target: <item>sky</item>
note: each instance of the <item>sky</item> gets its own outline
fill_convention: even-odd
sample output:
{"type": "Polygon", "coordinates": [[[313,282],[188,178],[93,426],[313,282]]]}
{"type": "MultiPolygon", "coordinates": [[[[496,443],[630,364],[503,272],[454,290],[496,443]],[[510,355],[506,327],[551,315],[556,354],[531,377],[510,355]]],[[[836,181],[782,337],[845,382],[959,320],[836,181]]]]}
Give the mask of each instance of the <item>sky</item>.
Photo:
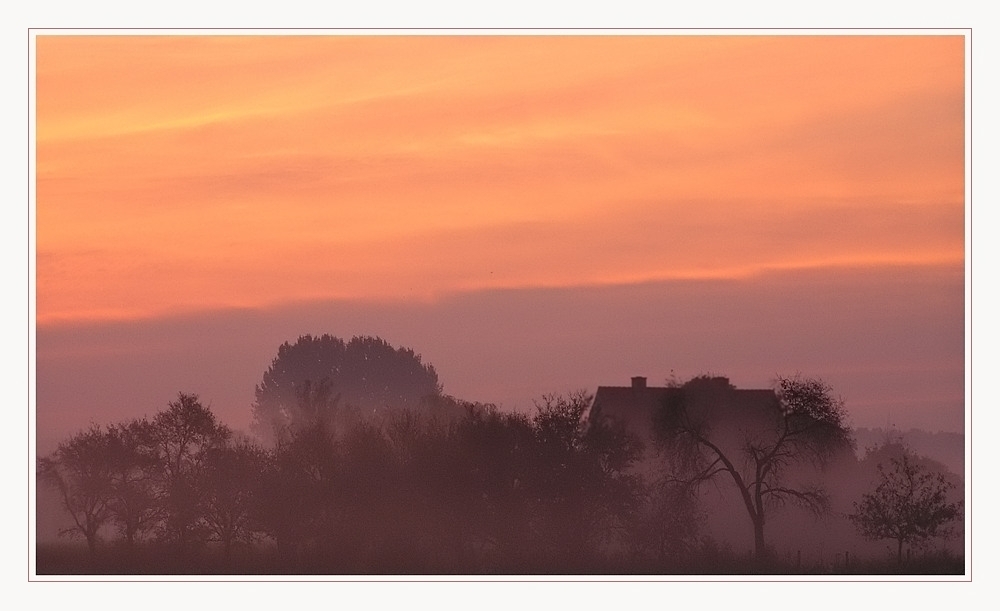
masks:
{"type": "Polygon", "coordinates": [[[435,367],[447,394],[527,410],[540,394],[627,384],[631,375],[646,375],[652,385],[705,372],[729,376],[738,387],[767,387],[777,375],[800,373],[825,379],[843,399],[854,425],[963,431],[965,427],[966,40],[956,35],[699,35],[149,36],[39,35],[35,39],[36,417],[39,451],[85,425],[156,413],[181,391],[198,393],[226,421],[241,429],[249,423],[253,390],[281,343],[305,334],[372,335],[412,348],[435,367]]]}

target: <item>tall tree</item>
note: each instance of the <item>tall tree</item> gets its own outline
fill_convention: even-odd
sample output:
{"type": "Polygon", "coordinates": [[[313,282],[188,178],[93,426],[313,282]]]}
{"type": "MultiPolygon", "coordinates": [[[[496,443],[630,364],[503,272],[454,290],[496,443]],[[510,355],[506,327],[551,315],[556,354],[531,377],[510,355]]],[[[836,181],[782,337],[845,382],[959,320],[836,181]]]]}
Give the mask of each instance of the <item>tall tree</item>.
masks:
{"type": "Polygon", "coordinates": [[[156,525],[162,516],[160,491],[156,485],[162,475],[162,466],[158,459],[155,429],[146,419],[137,420],[111,425],[107,428],[108,442],[108,460],[111,473],[113,494],[109,506],[112,520],[117,526],[120,534],[128,547],[133,547],[137,539],[156,525]]]}
{"type": "Polygon", "coordinates": [[[419,355],[406,348],[395,348],[378,337],[355,337],[348,342],[329,335],[315,336],[303,335],[293,345],[286,342],[279,347],[278,353],[255,390],[252,430],[262,438],[273,441],[287,439],[294,428],[305,426],[318,419],[332,420],[345,418],[345,413],[370,413],[390,409],[410,409],[419,408],[439,397],[441,389],[433,366],[422,363],[419,355]]]}
{"type": "Polygon", "coordinates": [[[159,460],[163,468],[162,490],[166,517],[163,535],[165,539],[175,542],[183,549],[199,536],[199,531],[204,525],[200,513],[201,503],[198,478],[208,451],[222,446],[231,436],[230,430],[217,422],[214,414],[198,400],[198,395],[179,393],[178,399],[169,403],[167,410],[157,413],[153,421],[154,436],[157,446],[159,460]]]}
{"type": "Polygon", "coordinates": [[[695,487],[719,477],[729,480],[737,492],[753,528],[755,558],[762,561],[766,554],[765,525],[771,508],[791,501],[816,512],[824,511],[829,503],[824,490],[809,484],[789,481],[788,472],[793,465],[807,463],[819,466],[836,453],[851,448],[852,442],[842,402],[832,396],[830,387],[820,380],[797,377],[778,377],[773,401],[755,402],[753,406],[739,406],[732,388],[724,378],[697,377],[683,385],[680,392],[673,394],[657,415],[655,425],[662,452],[668,464],[671,484],[695,487]]]}
{"type": "Polygon", "coordinates": [[[113,478],[110,457],[110,436],[103,430],[95,425],[88,429],[80,432],[60,444],[52,455],[38,460],[38,479],[58,489],[63,506],[72,518],[73,526],[60,531],[60,535],[81,536],[86,540],[90,554],[95,554],[101,527],[112,517],[111,504],[114,494],[113,478]]]}
{"type": "Polygon", "coordinates": [[[954,486],[941,472],[929,470],[918,462],[907,450],[898,458],[892,458],[888,470],[882,463],[878,463],[879,483],[872,492],[864,494],[860,503],[853,504],[855,511],[849,517],[863,536],[870,540],[891,539],[897,542],[897,564],[901,564],[904,545],[922,545],[933,538],[950,536],[953,532],[952,524],[962,518],[962,502],[949,500],[949,495],[954,486]]]}

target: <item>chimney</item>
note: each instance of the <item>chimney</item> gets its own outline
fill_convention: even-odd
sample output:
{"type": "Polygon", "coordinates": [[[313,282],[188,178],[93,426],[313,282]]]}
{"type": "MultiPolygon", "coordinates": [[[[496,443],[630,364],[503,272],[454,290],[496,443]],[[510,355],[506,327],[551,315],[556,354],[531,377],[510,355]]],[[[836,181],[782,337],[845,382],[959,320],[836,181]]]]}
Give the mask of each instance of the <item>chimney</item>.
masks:
{"type": "Polygon", "coordinates": [[[637,376],[631,378],[631,386],[633,390],[640,390],[646,388],[646,377],[637,376]]]}

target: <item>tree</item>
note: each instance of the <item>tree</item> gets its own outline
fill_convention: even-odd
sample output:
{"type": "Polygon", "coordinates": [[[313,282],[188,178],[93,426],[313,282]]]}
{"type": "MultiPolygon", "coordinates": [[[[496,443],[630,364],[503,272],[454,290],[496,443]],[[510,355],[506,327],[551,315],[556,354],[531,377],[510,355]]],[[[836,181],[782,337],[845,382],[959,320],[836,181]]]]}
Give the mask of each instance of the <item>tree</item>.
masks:
{"type": "Polygon", "coordinates": [[[225,558],[229,560],[234,545],[238,543],[250,543],[258,539],[260,532],[257,522],[261,500],[263,481],[267,457],[264,451],[247,440],[242,440],[232,443],[210,448],[205,453],[203,466],[198,475],[199,483],[201,511],[210,540],[221,542],[225,558]]]}
{"type": "Polygon", "coordinates": [[[701,542],[699,536],[704,513],[700,510],[694,488],[668,481],[663,481],[644,486],[641,505],[633,519],[628,522],[629,542],[634,556],[641,561],[652,560],[657,567],[678,566],[680,561],[690,558],[701,542]]]}
{"type": "Polygon", "coordinates": [[[641,445],[620,426],[609,422],[588,422],[585,417],[594,397],[585,392],[579,391],[568,395],[545,395],[536,405],[536,413],[532,422],[536,439],[533,455],[533,482],[536,497],[540,499],[539,516],[541,523],[537,529],[561,566],[577,563],[583,568],[582,563],[595,560],[602,547],[619,538],[625,540],[626,524],[639,509],[641,479],[630,470],[641,454],[641,445]]]}
{"type": "Polygon", "coordinates": [[[853,447],[842,402],[832,396],[830,387],[816,379],[778,377],[773,397],[742,406],[726,379],[703,376],[692,379],[671,395],[657,415],[655,425],[662,454],[669,466],[669,484],[696,487],[721,475],[733,484],[752,524],[755,558],[762,561],[766,555],[765,526],[770,509],[791,501],[818,513],[826,509],[829,501],[823,489],[807,484],[790,482],[790,467],[803,463],[821,467],[833,454],[853,447]]]}
{"type": "Polygon", "coordinates": [[[161,499],[156,484],[162,473],[161,465],[158,459],[155,431],[151,423],[143,419],[107,426],[108,450],[107,458],[112,480],[112,496],[109,506],[111,518],[128,547],[133,547],[138,537],[152,529],[161,517],[161,499]]]}
{"type": "Polygon", "coordinates": [[[165,511],[164,538],[176,542],[182,549],[198,536],[199,527],[204,525],[199,512],[201,507],[199,477],[205,457],[210,450],[220,447],[228,440],[231,434],[230,430],[217,422],[214,414],[199,402],[197,395],[179,393],[177,400],[169,403],[167,410],[157,413],[153,421],[153,434],[157,448],[158,460],[163,467],[162,496],[165,511]]]}
{"type": "Polygon", "coordinates": [[[258,507],[262,529],[276,540],[279,554],[283,560],[290,562],[308,547],[320,541],[331,528],[337,518],[336,491],[338,468],[337,445],[325,422],[319,421],[292,430],[288,439],[279,440],[264,466],[261,498],[258,507]]]}
{"type": "Polygon", "coordinates": [[[353,426],[340,437],[337,448],[337,465],[333,506],[337,514],[327,530],[330,545],[338,547],[353,571],[376,572],[395,572],[387,568],[398,561],[399,544],[415,534],[405,532],[412,507],[403,505],[400,490],[399,470],[390,441],[378,425],[367,421],[362,421],[353,426]]]}
{"type": "MultiPolygon", "coordinates": [[[[475,442],[465,443],[460,435],[460,421],[449,421],[430,414],[405,410],[392,413],[383,426],[390,446],[397,471],[393,484],[397,489],[389,501],[397,507],[405,507],[406,511],[393,511],[392,522],[398,525],[396,546],[397,565],[432,573],[452,573],[472,571],[481,558],[474,540],[476,534],[483,532],[481,518],[474,510],[483,506],[482,491],[477,498],[470,466],[480,463],[463,451],[475,447],[475,442]]],[[[475,410],[475,406],[467,405],[467,410],[475,410]]]]}
{"type": "Polygon", "coordinates": [[[864,494],[860,503],[854,503],[855,511],[849,517],[863,536],[870,540],[893,539],[897,544],[897,564],[902,564],[902,552],[904,544],[921,546],[933,538],[950,536],[953,531],[949,525],[962,518],[962,501],[949,501],[949,493],[955,486],[940,472],[934,472],[919,464],[909,452],[904,452],[900,458],[891,458],[889,470],[882,463],[878,463],[879,483],[872,492],[864,494]]]}
{"type": "Polygon", "coordinates": [[[110,507],[113,495],[112,473],[109,458],[109,435],[99,427],[95,425],[87,430],[78,433],[59,445],[53,455],[38,460],[38,481],[46,482],[58,490],[63,506],[71,516],[74,526],[61,530],[60,535],[83,536],[87,542],[89,553],[95,554],[100,530],[112,515],[110,507]]]}
{"type": "Polygon", "coordinates": [[[466,417],[455,424],[441,450],[447,460],[440,463],[440,472],[445,476],[432,481],[436,495],[447,500],[452,512],[448,519],[455,525],[464,528],[466,537],[481,549],[490,550],[496,559],[495,570],[521,571],[534,560],[536,488],[532,481],[537,471],[533,462],[535,437],[531,421],[525,414],[501,411],[493,404],[469,406],[466,417]]]}
{"type": "Polygon", "coordinates": [[[318,419],[342,420],[346,417],[343,412],[370,413],[385,409],[412,409],[424,406],[426,402],[440,396],[441,389],[433,366],[423,364],[419,355],[406,348],[394,348],[382,339],[375,337],[354,337],[350,342],[328,335],[317,336],[303,335],[293,345],[286,342],[279,347],[278,353],[255,390],[252,430],[261,437],[273,441],[287,439],[294,428],[305,426],[318,419]]]}

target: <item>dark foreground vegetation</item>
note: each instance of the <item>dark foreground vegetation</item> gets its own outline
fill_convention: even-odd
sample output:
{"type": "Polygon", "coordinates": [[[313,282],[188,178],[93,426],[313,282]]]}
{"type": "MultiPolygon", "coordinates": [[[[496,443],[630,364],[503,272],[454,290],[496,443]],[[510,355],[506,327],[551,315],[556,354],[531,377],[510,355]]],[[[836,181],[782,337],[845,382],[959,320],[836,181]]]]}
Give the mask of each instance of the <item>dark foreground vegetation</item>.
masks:
{"type": "Polygon", "coordinates": [[[584,392],[540,398],[532,415],[504,412],[493,406],[460,401],[442,394],[435,372],[410,350],[395,349],[377,338],[306,338],[283,346],[258,387],[254,407],[256,439],[234,434],[194,395],[182,393],[155,417],[82,430],[37,463],[39,484],[55,491],[68,520],[63,534],[83,543],[37,546],[37,574],[395,575],[908,574],[963,574],[964,559],[941,551],[928,552],[925,544],[956,534],[963,513],[955,484],[933,464],[889,442],[857,461],[842,405],[820,380],[779,378],[773,393],[754,391],[755,408],[734,411],[724,403],[737,395],[724,378],[700,377],[673,387],[638,430],[614,418],[591,417],[592,397],[584,392]],[[789,546],[790,527],[769,526],[785,506],[836,518],[836,524],[873,541],[890,542],[892,554],[860,556],[847,551],[818,559],[789,546]],[[706,500],[721,493],[731,522],[742,524],[753,551],[738,552],[706,530],[706,500]],[[833,492],[833,470],[853,484],[833,492]]]}

